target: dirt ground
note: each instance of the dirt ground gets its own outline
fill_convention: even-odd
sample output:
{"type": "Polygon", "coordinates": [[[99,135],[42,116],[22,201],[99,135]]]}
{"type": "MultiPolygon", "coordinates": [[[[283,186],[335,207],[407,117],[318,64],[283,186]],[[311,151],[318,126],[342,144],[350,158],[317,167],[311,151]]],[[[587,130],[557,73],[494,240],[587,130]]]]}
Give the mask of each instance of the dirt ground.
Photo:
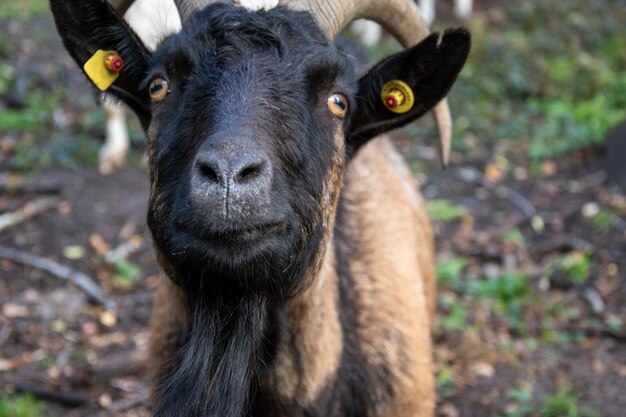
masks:
{"type": "MultiPolygon", "coordinates": [[[[440,283],[440,324],[435,333],[439,397],[439,417],[545,416],[546,395],[571,395],[578,409],[572,416],[624,417],[626,406],[626,224],[626,194],[605,184],[603,147],[587,149],[557,161],[547,161],[529,168],[523,146],[506,140],[493,145],[492,154],[474,157],[454,152],[450,169],[439,169],[436,148],[398,132],[395,141],[416,169],[416,183],[430,202],[443,200],[464,210],[452,219],[435,218],[439,263],[444,266],[462,258],[463,266],[440,283]],[[490,290],[472,285],[508,278],[524,278],[522,291],[490,290]],[[603,224],[591,221],[600,206],[619,214],[603,224]],[[568,256],[575,260],[573,269],[559,263],[568,256]],[[459,324],[450,320],[458,310],[464,312],[459,324]]],[[[160,279],[145,221],[149,183],[145,168],[136,163],[109,176],[101,176],[95,167],[85,163],[63,168],[52,166],[24,173],[31,186],[16,190],[0,189],[0,215],[42,198],[52,201],[50,209],[0,233],[0,248],[11,248],[54,261],[88,275],[116,308],[113,312],[75,283],[0,255],[0,393],[32,392],[45,403],[45,416],[150,416],[143,373],[153,292],[160,279]]],[[[37,147],[50,141],[48,129],[78,140],[102,130],[84,132],[75,127],[93,110],[91,93],[73,63],[64,55],[49,18],[41,17],[21,22],[2,22],[0,30],[3,39],[12,39],[13,46],[0,51],[0,57],[34,73],[29,86],[51,92],[60,85],[68,93],[57,106],[63,123],[54,122],[40,133],[0,130],[0,178],[17,171],[18,142],[30,139],[37,147]]],[[[6,95],[0,106],[10,106],[6,95]]]]}

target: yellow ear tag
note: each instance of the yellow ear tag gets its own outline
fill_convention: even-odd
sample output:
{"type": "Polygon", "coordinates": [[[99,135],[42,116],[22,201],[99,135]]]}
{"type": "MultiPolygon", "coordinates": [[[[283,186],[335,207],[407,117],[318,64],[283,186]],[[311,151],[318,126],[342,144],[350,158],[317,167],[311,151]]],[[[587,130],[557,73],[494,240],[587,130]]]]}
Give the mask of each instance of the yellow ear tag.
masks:
{"type": "Polygon", "coordinates": [[[118,77],[120,72],[123,67],[123,61],[117,52],[113,51],[108,51],[98,50],[84,65],[84,71],[96,87],[102,91],[106,91],[118,77]]]}
{"type": "Polygon", "coordinates": [[[412,109],[415,99],[414,94],[410,86],[404,82],[399,80],[393,80],[384,84],[381,93],[381,98],[386,108],[395,113],[400,113],[398,114],[406,113],[412,109]]]}

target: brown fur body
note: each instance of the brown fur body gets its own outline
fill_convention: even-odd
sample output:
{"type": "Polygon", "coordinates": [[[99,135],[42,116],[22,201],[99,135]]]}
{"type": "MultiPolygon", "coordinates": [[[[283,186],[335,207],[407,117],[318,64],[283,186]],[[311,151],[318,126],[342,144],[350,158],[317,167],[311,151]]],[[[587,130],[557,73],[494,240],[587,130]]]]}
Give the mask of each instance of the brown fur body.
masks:
{"type": "MultiPolygon", "coordinates": [[[[349,164],[345,173],[343,189],[339,198],[333,236],[329,239],[320,271],[305,290],[287,302],[280,314],[282,322],[272,359],[259,376],[260,382],[250,415],[285,416],[311,415],[318,416],[346,415],[339,406],[346,395],[370,404],[356,405],[354,409],[366,408],[368,416],[393,417],[432,417],[434,405],[434,384],[430,331],[435,302],[433,239],[427,214],[410,172],[388,139],[380,138],[366,145],[349,164]]],[[[175,352],[185,332],[186,312],[181,290],[165,279],[157,293],[152,321],[151,376],[154,385],[170,372],[175,352]]]]}

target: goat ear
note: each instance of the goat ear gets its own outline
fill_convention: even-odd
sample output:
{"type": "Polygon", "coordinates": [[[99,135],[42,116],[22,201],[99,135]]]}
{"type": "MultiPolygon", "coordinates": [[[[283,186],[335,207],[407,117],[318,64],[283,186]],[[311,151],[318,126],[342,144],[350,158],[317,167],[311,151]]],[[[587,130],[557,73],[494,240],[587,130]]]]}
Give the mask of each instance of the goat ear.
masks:
{"type": "Polygon", "coordinates": [[[142,87],[149,63],[150,53],[144,46],[139,38],[130,28],[119,14],[104,0],[50,0],[50,4],[56,25],[65,47],[76,62],[85,72],[84,65],[98,50],[117,52],[124,61],[124,66],[119,75],[107,91],[127,103],[137,114],[145,128],[149,123],[151,116],[151,109],[149,96],[146,89],[142,87]]]}
{"type": "Polygon", "coordinates": [[[348,131],[348,148],[355,151],[368,140],[378,135],[411,122],[431,109],[446,96],[467,59],[470,47],[470,33],[464,29],[453,29],[445,32],[440,42],[438,34],[432,34],[415,46],[400,53],[390,56],[376,65],[359,80],[356,111],[350,120],[348,131]]]}

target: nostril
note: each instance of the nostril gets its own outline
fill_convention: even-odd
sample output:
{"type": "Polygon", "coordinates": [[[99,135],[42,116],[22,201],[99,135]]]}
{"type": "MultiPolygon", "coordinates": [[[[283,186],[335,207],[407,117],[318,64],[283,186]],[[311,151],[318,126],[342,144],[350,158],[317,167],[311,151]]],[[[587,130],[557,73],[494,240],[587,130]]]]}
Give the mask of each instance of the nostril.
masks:
{"type": "Polygon", "coordinates": [[[206,180],[211,181],[209,182],[219,183],[220,179],[220,177],[217,171],[214,167],[209,164],[204,163],[200,163],[199,165],[198,163],[198,169],[201,176],[202,177],[206,180]]]}
{"type": "Polygon", "coordinates": [[[258,175],[260,171],[260,167],[256,166],[252,166],[254,167],[247,167],[245,168],[236,176],[235,181],[240,183],[248,181],[253,179],[258,175]]]}
{"type": "Polygon", "coordinates": [[[265,163],[263,162],[259,162],[257,163],[252,163],[241,168],[234,178],[234,181],[239,184],[243,184],[251,181],[255,179],[261,175],[264,169],[265,163]]]}

